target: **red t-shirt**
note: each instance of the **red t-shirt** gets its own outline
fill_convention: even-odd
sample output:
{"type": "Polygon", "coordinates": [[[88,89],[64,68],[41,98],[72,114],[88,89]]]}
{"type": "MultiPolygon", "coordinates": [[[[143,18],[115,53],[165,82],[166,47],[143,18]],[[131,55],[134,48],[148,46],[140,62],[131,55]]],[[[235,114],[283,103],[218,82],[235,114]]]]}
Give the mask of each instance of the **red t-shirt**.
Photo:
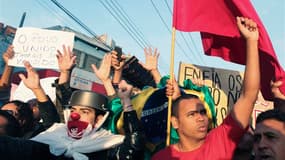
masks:
{"type": "Polygon", "coordinates": [[[221,125],[214,129],[209,132],[205,140],[205,143],[197,149],[192,151],[186,152],[180,152],[173,147],[175,146],[172,145],[162,150],[155,154],[152,158],[152,160],[228,160],[232,159],[232,156],[235,149],[240,139],[246,131],[246,130],[241,128],[237,123],[231,116],[227,116],[227,117],[223,122],[221,125]]]}

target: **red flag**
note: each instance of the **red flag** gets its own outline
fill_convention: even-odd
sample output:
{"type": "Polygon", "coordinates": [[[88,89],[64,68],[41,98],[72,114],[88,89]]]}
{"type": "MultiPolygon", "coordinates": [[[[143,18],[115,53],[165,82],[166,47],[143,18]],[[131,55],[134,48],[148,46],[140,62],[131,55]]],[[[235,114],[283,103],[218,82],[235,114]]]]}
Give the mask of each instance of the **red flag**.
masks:
{"type": "Polygon", "coordinates": [[[214,56],[218,56],[224,59],[224,60],[240,64],[245,64],[245,43],[243,37],[242,39],[236,25],[236,16],[241,16],[253,19],[257,24],[259,28],[259,46],[261,77],[261,91],[265,99],[272,100],[272,96],[270,86],[270,80],[279,80],[283,81],[283,85],[279,88],[284,95],[285,93],[285,72],[279,64],[269,37],[263,25],[254,8],[249,0],[174,0],[173,25],[177,30],[188,32],[193,31],[200,31],[204,50],[207,55],[214,56]]]}

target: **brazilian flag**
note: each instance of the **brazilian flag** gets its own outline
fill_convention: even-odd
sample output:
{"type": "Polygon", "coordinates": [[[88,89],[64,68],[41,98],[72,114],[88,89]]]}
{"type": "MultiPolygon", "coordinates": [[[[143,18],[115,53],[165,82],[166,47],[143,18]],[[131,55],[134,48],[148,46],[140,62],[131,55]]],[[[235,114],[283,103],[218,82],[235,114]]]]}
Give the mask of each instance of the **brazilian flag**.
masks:
{"type": "MultiPolygon", "coordinates": [[[[161,80],[157,87],[158,88],[148,87],[144,88],[140,93],[132,97],[132,103],[135,109],[140,120],[143,125],[147,140],[146,146],[149,151],[149,155],[147,159],[154,153],[159,150],[165,147],[167,125],[168,99],[165,94],[166,90],[165,85],[170,76],[164,76],[161,80]]],[[[189,80],[185,80],[182,87],[181,85],[180,87],[183,94],[192,94],[197,95],[204,104],[207,111],[207,115],[212,123],[210,123],[209,129],[214,128],[216,125],[215,109],[214,102],[209,91],[208,87],[204,86],[201,87],[194,84],[189,80]]],[[[124,133],[123,128],[123,120],[122,107],[119,98],[114,98],[110,103],[109,108],[112,112],[112,114],[109,118],[107,128],[114,133],[124,133]]],[[[180,139],[175,129],[171,128],[171,144],[175,143],[180,139]]]]}

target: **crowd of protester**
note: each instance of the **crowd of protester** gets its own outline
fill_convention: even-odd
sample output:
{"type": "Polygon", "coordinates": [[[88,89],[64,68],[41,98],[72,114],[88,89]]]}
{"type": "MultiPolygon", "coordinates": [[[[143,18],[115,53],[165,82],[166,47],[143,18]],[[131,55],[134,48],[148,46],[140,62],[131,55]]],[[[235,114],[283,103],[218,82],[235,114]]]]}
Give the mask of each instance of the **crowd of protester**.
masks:
{"type": "MultiPolygon", "coordinates": [[[[137,63],[135,58],[129,58],[114,51],[105,54],[99,67],[94,64],[90,66],[103,85],[106,91],[106,95],[90,91],[75,89],[70,86],[71,71],[76,64],[76,57],[73,53],[71,48],[63,45],[63,52],[58,51],[57,57],[60,75],[51,87],[56,87],[56,102],[53,103],[42,87],[38,73],[28,61],[23,62],[28,75],[19,74],[20,78],[28,89],[32,91],[36,98],[36,103],[32,104],[18,100],[10,101],[11,77],[14,68],[8,65],[8,60],[14,56],[13,46],[11,44],[2,56],[5,63],[0,82],[0,100],[2,105],[0,112],[0,151],[1,159],[29,160],[36,159],[73,159],[77,160],[98,159],[147,159],[145,155],[146,149],[146,137],[136,107],[132,102],[132,96],[141,94],[141,90],[149,86],[155,88],[162,78],[157,68],[158,64],[159,53],[157,49],[145,48],[145,63],[141,62],[137,63]],[[122,111],[123,121],[122,132],[114,133],[106,127],[114,113],[110,110],[114,98],[119,98],[122,111]],[[125,63],[135,63],[135,68],[125,63]],[[63,114],[68,107],[68,115],[63,114]],[[129,71],[136,74],[128,74],[129,71]]],[[[257,117],[255,129],[250,126],[250,119],[259,90],[261,77],[259,66],[258,42],[259,32],[256,23],[250,19],[242,17],[237,17],[237,26],[246,43],[246,64],[241,94],[222,124],[209,131],[209,119],[204,105],[198,96],[182,92],[175,79],[167,81],[165,95],[170,97],[173,102],[170,122],[179,135],[179,141],[166,147],[158,152],[152,153],[152,160],[180,159],[179,160],[220,159],[249,160],[254,159],[259,160],[266,159],[285,160],[285,97],[278,88],[283,84],[279,81],[272,81],[271,86],[274,97],[274,109],[263,112],[257,117]]]]}

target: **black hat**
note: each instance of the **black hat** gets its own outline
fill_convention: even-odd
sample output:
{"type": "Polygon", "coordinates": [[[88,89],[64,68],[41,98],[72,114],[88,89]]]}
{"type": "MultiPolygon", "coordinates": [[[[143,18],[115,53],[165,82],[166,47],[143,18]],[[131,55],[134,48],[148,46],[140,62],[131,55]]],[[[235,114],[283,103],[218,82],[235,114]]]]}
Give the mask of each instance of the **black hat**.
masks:
{"type": "Polygon", "coordinates": [[[69,106],[85,106],[97,109],[102,111],[106,111],[107,109],[108,98],[106,96],[90,91],[80,90],[78,90],[73,92],[70,99],[69,106]]]}

